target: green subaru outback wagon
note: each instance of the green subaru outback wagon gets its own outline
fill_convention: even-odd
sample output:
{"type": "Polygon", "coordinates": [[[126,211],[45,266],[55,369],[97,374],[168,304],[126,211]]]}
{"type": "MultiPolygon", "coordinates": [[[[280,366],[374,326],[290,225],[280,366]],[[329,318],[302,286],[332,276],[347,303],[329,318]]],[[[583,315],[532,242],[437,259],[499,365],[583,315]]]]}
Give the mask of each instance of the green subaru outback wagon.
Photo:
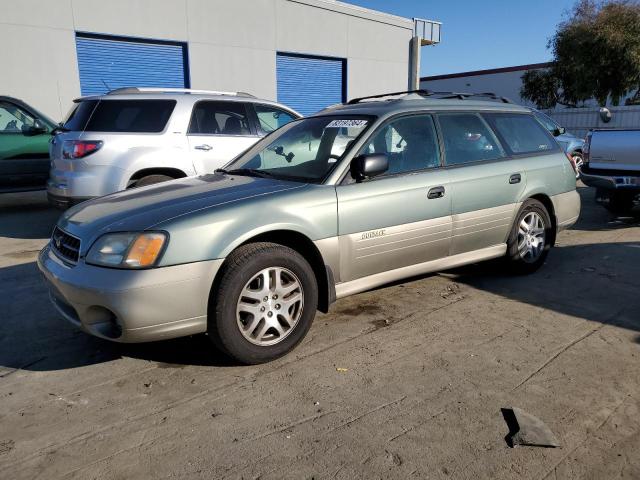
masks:
{"type": "Polygon", "coordinates": [[[78,205],[63,214],[38,262],[48,284],[52,303],[61,315],[90,334],[120,342],[143,342],[207,332],[216,347],[243,363],[260,363],[280,357],[293,349],[307,334],[317,310],[324,311],[337,299],[405,278],[502,256],[515,273],[532,273],[542,265],[559,231],[573,225],[581,210],[572,164],[551,135],[536,121],[529,110],[492,96],[415,91],[357,99],[292,122],[270,134],[214,174],[187,178],[110,195],[78,205]]]}

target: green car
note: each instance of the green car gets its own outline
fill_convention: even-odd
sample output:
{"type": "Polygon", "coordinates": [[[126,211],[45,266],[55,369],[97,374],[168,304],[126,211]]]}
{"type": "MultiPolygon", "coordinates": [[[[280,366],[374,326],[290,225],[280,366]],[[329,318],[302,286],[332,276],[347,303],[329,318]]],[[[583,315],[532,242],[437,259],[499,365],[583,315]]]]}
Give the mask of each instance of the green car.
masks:
{"type": "Polygon", "coordinates": [[[51,133],[56,127],[55,122],[20,100],[5,96],[0,96],[0,193],[28,191],[45,189],[50,167],[48,144],[51,137],[51,133]]]}
{"type": "Polygon", "coordinates": [[[128,190],[85,202],[67,211],[59,220],[49,243],[39,255],[38,264],[49,287],[51,300],[59,314],[91,335],[118,342],[143,342],[207,332],[216,347],[243,363],[263,363],[288,353],[306,336],[317,310],[326,312],[334,300],[413,276],[502,257],[515,273],[532,273],[542,266],[558,232],[575,224],[581,209],[573,166],[552,135],[524,107],[499,101],[478,101],[468,95],[421,91],[355,100],[291,122],[262,139],[216,173],[128,190]]]}

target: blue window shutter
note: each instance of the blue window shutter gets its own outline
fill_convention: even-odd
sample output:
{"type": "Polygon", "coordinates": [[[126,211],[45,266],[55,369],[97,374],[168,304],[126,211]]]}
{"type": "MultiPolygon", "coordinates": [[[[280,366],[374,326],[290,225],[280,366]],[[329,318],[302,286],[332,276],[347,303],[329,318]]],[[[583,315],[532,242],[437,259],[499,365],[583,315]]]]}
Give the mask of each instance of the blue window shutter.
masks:
{"type": "Polygon", "coordinates": [[[76,43],[81,91],[82,95],[102,94],[110,90],[123,87],[152,87],[185,88],[185,64],[183,44],[156,43],[128,40],[87,37],[77,34],[76,43]]]}
{"type": "Polygon", "coordinates": [[[277,91],[278,101],[296,110],[304,115],[310,115],[328,106],[343,102],[345,98],[344,72],[345,64],[344,60],[313,57],[307,57],[277,53],[277,91]]]}

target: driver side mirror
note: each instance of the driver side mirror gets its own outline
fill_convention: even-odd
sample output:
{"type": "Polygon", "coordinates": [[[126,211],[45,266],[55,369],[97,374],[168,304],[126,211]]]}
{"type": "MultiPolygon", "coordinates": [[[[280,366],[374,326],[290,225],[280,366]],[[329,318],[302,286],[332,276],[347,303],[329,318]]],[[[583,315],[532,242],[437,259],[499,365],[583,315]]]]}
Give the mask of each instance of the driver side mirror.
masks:
{"type": "Polygon", "coordinates": [[[358,182],[370,178],[381,175],[387,171],[389,167],[389,164],[387,156],[383,154],[365,154],[354,158],[351,162],[350,167],[352,177],[358,182]]]}
{"type": "Polygon", "coordinates": [[[558,127],[552,132],[555,137],[562,135],[566,133],[566,131],[565,127],[558,127]]]}

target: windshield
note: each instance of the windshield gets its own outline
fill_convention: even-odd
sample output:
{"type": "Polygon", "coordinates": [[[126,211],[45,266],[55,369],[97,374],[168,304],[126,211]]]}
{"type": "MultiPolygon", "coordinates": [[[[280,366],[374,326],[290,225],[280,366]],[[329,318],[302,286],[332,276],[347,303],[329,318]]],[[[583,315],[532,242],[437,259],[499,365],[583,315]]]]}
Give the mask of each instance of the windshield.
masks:
{"type": "Polygon", "coordinates": [[[246,153],[224,168],[224,172],[260,176],[266,176],[290,180],[320,183],[335,167],[357,138],[363,134],[371,122],[371,117],[322,116],[297,120],[282,127],[259,142],[246,153]]]}

